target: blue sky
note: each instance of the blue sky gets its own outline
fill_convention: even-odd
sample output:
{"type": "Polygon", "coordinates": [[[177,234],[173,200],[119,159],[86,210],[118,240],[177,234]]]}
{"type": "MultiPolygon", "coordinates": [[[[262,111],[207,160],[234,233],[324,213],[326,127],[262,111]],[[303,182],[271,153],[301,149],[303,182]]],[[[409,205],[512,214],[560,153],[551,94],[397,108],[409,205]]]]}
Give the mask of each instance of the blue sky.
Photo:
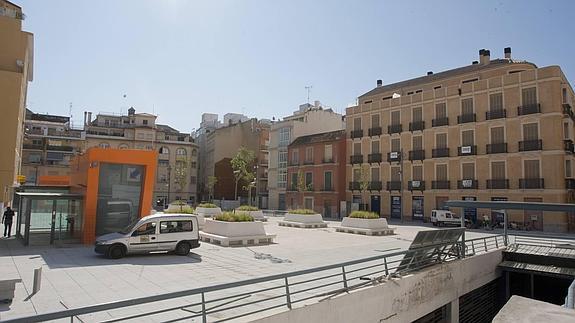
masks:
{"type": "Polygon", "coordinates": [[[67,1],[12,0],[22,6],[27,17],[23,28],[35,34],[35,80],[29,85],[28,107],[37,112],[68,115],[71,102],[73,118],[81,124],[84,111],[125,113],[129,105],[142,112],[153,112],[159,116],[159,122],[187,132],[198,127],[203,112],[219,113],[236,112],[260,118],[284,117],[308,100],[305,85],[312,85],[311,100],[318,100],[340,112],[359,95],[373,88],[377,79],[390,83],[469,64],[478,58],[478,49],[490,49],[492,58],[503,57],[503,47],[511,46],[514,58],[532,61],[539,66],[560,65],[573,85],[575,81],[575,1],[298,1],[238,1],[131,0],[67,1]]]}

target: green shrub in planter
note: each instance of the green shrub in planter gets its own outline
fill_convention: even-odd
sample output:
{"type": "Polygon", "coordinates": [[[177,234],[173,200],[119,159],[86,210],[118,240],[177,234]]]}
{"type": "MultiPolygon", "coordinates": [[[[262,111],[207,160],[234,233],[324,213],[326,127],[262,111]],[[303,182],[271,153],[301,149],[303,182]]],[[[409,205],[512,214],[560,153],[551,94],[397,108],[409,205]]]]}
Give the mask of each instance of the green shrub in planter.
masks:
{"type": "Polygon", "coordinates": [[[192,214],[194,213],[194,209],[192,207],[188,206],[183,206],[180,210],[179,206],[178,209],[169,210],[169,209],[164,210],[164,213],[168,213],[183,214],[192,214]]]}
{"type": "Polygon", "coordinates": [[[254,206],[246,205],[242,205],[235,210],[240,211],[259,211],[259,208],[258,208],[254,206]]]}
{"type": "Polygon", "coordinates": [[[354,211],[348,216],[351,218],[371,219],[379,219],[380,217],[379,215],[373,212],[365,211],[354,211]]]}
{"type": "Polygon", "coordinates": [[[316,212],[310,209],[296,209],[294,210],[289,210],[288,213],[295,214],[305,215],[309,215],[316,214],[316,212]]]}
{"type": "Polygon", "coordinates": [[[215,216],[214,220],[229,222],[254,222],[254,218],[246,213],[241,212],[235,213],[229,212],[225,212],[223,213],[215,216]]]}
{"type": "Polygon", "coordinates": [[[198,205],[198,207],[207,208],[217,208],[218,206],[212,203],[202,203],[198,205]]]}

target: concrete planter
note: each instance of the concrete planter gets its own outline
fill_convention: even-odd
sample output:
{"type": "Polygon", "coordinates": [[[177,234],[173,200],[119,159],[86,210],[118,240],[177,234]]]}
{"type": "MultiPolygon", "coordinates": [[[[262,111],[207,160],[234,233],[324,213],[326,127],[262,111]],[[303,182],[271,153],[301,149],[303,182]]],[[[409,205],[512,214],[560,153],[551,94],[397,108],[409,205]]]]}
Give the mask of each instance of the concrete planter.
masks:
{"type": "Polygon", "coordinates": [[[267,219],[264,215],[262,210],[252,211],[246,211],[236,210],[236,213],[245,213],[251,216],[257,221],[267,221],[267,219]]]}
{"type": "Polygon", "coordinates": [[[389,227],[385,218],[370,219],[356,218],[345,217],[342,221],[340,226],[335,228],[337,232],[343,232],[359,234],[368,235],[388,235],[393,234],[395,229],[389,227]]]}
{"type": "Polygon", "coordinates": [[[187,211],[190,211],[191,213],[192,207],[188,205],[181,205],[173,204],[169,204],[167,209],[164,210],[165,213],[183,213],[187,211]]]}
{"type": "Polygon", "coordinates": [[[318,228],[327,227],[327,223],[324,222],[321,214],[312,214],[308,215],[300,214],[287,213],[282,221],[278,222],[280,226],[296,227],[301,228],[318,228]]]}
{"type": "Polygon", "coordinates": [[[213,208],[197,207],[194,213],[198,215],[202,215],[204,217],[213,217],[222,213],[221,208],[219,207],[213,208]]]}
{"type": "Polygon", "coordinates": [[[275,235],[266,234],[263,223],[261,222],[228,222],[209,219],[206,219],[204,229],[200,234],[201,239],[202,241],[224,246],[246,246],[272,243],[275,235]]]}

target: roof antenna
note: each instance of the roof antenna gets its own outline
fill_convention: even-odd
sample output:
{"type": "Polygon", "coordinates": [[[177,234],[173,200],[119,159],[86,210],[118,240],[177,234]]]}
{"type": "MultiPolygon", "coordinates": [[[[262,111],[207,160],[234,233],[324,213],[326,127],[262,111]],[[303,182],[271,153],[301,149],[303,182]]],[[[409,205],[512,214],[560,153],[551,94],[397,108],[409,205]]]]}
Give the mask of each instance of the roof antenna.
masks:
{"type": "Polygon", "coordinates": [[[313,86],[311,85],[307,86],[305,86],[305,88],[307,91],[307,103],[309,106],[310,102],[310,93],[313,86]]]}

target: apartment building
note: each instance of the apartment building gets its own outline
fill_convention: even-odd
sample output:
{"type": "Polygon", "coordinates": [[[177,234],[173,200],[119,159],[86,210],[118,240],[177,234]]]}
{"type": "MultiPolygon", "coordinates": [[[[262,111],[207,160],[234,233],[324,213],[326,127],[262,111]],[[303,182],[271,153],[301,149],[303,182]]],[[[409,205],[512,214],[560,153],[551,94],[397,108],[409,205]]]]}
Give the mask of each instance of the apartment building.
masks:
{"type": "Polygon", "coordinates": [[[345,129],[345,123],[344,116],[335,112],[331,109],[323,107],[319,101],[315,101],[313,105],[307,103],[300,106],[293,114],[273,123],[270,130],[269,145],[269,179],[268,183],[269,195],[269,209],[276,209],[285,210],[287,205],[286,200],[286,190],[288,182],[288,145],[294,141],[297,137],[313,134],[341,130],[345,129]]]}
{"type": "Polygon", "coordinates": [[[154,188],[154,207],[160,209],[170,202],[176,200],[185,200],[192,204],[197,202],[197,178],[198,146],[190,134],[181,132],[166,125],[156,123],[157,116],[146,113],[136,113],[135,108],[130,108],[127,115],[99,114],[92,121],[92,112],[85,112],[86,149],[92,147],[125,149],[154,150],[158,152],[157,181],[154,188]]]}
{"type": "MultiPolygon", "coordinates": [[[[227,124],[208,133],[206,141],[205,172],[205,177],[215,176],[217,180],[214,187],[214,199],[234,200],[236,183],[230,162],[240,148],[244,147],[254,152],[256,159],[253,165],[256,179],[256,184],[250,196],[256,201],[250,202],[262,208],[268,208],[268,143],[270,124],[269,120],[258,120],[254,118],[246,120],[241,118],[233,120],[229,118],[227,124]]],[[[243,203],[247,203],[248,192],[245,188],[247,183],[238,182],[238,197],[243,198],[243,203]]]]}
{"type": "MultiPolygon", "coordinates": [[[[573,178],[574,92],[559,66],[538,67],[532,63],[511,58],[511,48],[505,48],[503,59],[491,59],[489,50],[481,50],[479,60],[470,65],[438,73],[428,72],[426,76],[387,85],[378,80],[377,87],[359,97],[358,106],[347,108],[348,193],[347,198],[357,203],[365,203],[370,209],[387,217],[410,219],[427,219],[432,209],[442,208],[445,201],[451,199],[478,200],[497,200],[574,203],[575,178],[573,178]],[[369,189],[362,190],[362,177],[370,182],[369,189]]],[[[573,214],[513,211],[509,213],[511,223],[521,229],[564,232],[575,230],[573,214]]],[[[484,216],[493,216],[489,210],[466,209],[461,212],[473,221],[482,220],[484,216]]]]}
{"type": "Polygon", "coordinates": [[[21,173],[25,176],[25,185],[69,185],[70,167],[70,162],[73,156],[83,152],[85,144],[85,133],[83,129],[74,129],[71,125],[69,117],[34,113],[30,110],[26,110],[25,129],[25,133],[22,152],[22,169],[21,173]]]}
{"type": "Polygon", "coordinates": [[[345,171],[347,160],[345,149],[346,145],[346,134],[345,129],[329,132],[298,137],[288,147],[288,181],[286,199],[288,209],[304,208],[312,209],[328,218],[340,218],[344,215],[339,206],[346,201],[346,184],[345,171]]]}
{"type": "Polygon", "coordinates": [[[1,46],[0,53],[0,105],[2,113],[0,120],[0,145],[2,149],[0,156],[0,207],[12,200],[14,188],[20,185],[18,175],[21,175],[21,159],[24,130],[25,110],[27,94],[27,84],[33,80],[33,65],[34,39],[33,34],[22,30],[22,22],[25,18],[22,8],[6,0],[0,0],[0,42],[1,46]]]}

